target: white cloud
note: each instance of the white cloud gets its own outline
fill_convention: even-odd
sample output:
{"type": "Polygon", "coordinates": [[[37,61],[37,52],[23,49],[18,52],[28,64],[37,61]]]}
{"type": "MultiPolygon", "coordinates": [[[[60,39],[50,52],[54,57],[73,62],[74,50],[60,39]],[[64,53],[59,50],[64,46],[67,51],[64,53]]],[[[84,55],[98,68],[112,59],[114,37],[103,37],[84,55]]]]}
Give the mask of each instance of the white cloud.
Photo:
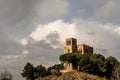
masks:
{"type": "Polygon", "coordinates": [[[119,45],[120,45],[119,39],[120,40],[119,36],[117,32],[118,32],[117,28],[120,27],[120,25],[113,25],[109,23],[104,24],[96,21],[92,21],[80,19],[75,19],[71,22],[70,23],[66,22],[62,21],[64,20],[59,20],[42,25],[41,24],[37,27],[35,31],[32,32],[32,33],[28,36],[32,38],[37,42],[43,40],[44,40],[49,43],[52,47],[57,46],[59,46],[55,44],[52,43],[48,42],[50,41],[46,38],[48,34],[54,35],[51,33],[55,33],[54,32],[58,34],[59,36],[58,40],[56,37],[56,39],[60,42],[59,44],[61,45],[60,48],[64,47],[64,42],[66,38],[70,37],[74,37],[78,39],[78,43],[85,43],[90,45],[94,47],[95,49],[95,51],[102,53],[107,56],[111,56],[109,55],[116,56],[118,58],[119,58],[118,55],[120,47],[119,45]],[[113,43],[114,41],[114,45],[113,43]]]}
{"type": "Polygon", "coordinates": [[[24,39],[24,38],[19,42],[23,45],[26,45],[27,43],[27,39],[24,39]]]}
{"type": "Polygon", "coordinates": [[[76,35],[75,29],[73,28],[75,28],[75,24],[69,23],[66,22],[65,24],[65,22],[61,20],[57,20],[57,21],[52,22],[48,24],[43,25],[39,25],[36,29],[36,30],[31,33],[30,36],[31,37],[36,40],[46,39],[44,38],[50,33],[56,31],[59,35],[60,33],[60,38],[63,42],[65,38],[68,37],[73,37],[71,36],[75,37],[76,35]]]}
{"type": "Polygon", "coordinates": [[[120,27],[119,27],[114,30],[114,31],[120,35],[120,27]]]}

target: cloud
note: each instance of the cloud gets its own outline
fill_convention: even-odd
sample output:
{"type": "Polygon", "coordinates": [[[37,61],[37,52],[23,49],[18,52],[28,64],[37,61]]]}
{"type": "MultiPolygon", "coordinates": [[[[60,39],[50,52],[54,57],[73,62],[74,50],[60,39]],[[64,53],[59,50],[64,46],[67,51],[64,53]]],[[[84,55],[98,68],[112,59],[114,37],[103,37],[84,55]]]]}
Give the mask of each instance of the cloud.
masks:
{"type": "Polygon", "coordinates": [[[119,0],[73,0],[75,1],[70,0],[70,8],[71,8],[68,14],[69,18],[70,19],[77,18],[90,19],[98,21],[104,23],[102,22],[107,23],[119,24],[120,21],[119,16],[120,12],[119,8],[120,2],[119,0]],[[73,12],[74,12],[74,14],[69,14],[73,12]]]}
{"type": "MultiPolygon", "coordinates": [[[[53,65],[51,64],[59,63],[59,55],[63,54],[63,49],[65,45],[65,39],[69,37],[74,37],[78,39],[78,43],[80,44],[84,43],[93,46],[95,50],[95,52],[100,53],[106,56],[114,56],[118,59],[120,58],[119,55],[120,43],[119,32],[118,34],[120,25],[113,25],[109,23],[105,24],[96,21],[92,21],[81,19],[75,19],[70,22],[66,22],[62,20],[58,20],[45,24],[39,24],[33,32],[32,32],[24,38],[21,41],[26,43],[23,45],[18,41],[16,41],[13,37],[11,40],[11,36],[8,35],[1,31],[1,37],[2,37],[1,44],[3,43],[5,45],[6,48],[3,49],[5,53],[7,47],[8,50],[6,53],[6,56],[4,53],[0,58],[1,65],[1,69],[3,68],[7,69],[9,67],[10,71],[15,72],[17,73],[13,75],[15,75],[18,74],[23,67],[27,62],[30,62],[34,64],[35,65],[42,64],[46,66],[53,65]],[[16,68],[13,67],[18,66],[18,62],[20,66],[16,68]],[[18,52],[20,53],[16,53],[16,51],[18,52]],[[6,42],[8,45],[5,44],[6,42]],[[8,66],[6,65],[11,64],[8,66]],[[4,36],[2,36],[3,35],[4,33],[4,36]],[[12,50],[11,48],[12,45],[12,50]],[[15,43],[15,47],[14,45],[15,43]],[[9,54],[8,52],[9,50],[9,54]]],[[[3,46],[2,44],[1,48],[3,46]]]]}
{"type": "MultiPolygon", "coordinates": [[[[120,42],[119,42],[120,40],[118,32],[120,25],[116,25],[108,24],[110,23],[104,24],[99,22],[86,20],[82,19],[74,19],[74,20],[70,22],[66,22],[62,20],[58,20],[47,24],[39,24],[37,28],[30,34],[21,40],[23,40],[27,43],[23,45],[19,42],[9,36],[3,32],[1,30],[1,39],[3,39],[0,44],[4,44],[6,46],[1,51],[7,52],[0,57],[0,61],[2,65],[1,64],[1,69],[3,68],[7,69],[9,67],[9,71],[15,72],[17,73],[13,75],[19,75],[17,74],[21,72],[20,71],[26,63],[26,62],[30,62],[34,64],[35,65],[42,64],[48,66],[59,62],[59,54],[60,56],[63,52],[63,48],[65,45],[65,39],[69,37],[74,37],[78,39],[78,43],[81,44],[81,43],[85,43],[94,47],[95,51],[96,52],[101,53],[106,56],[114,56],[118,59],[120,58],[119,56],[120,42]],[[16,51],[18,52],[20,53],[16,53],[16,51]],[[16,66],[21,65],[18,67],[16,66]],[[8,45],[5,44],[7,43],[8,45]],[[11,47],[12,45],[12,49],[11,47]],[[9,63],[9,66],[8,65],[9,63]],[[16,67],[18,68],[15,68],[16,67]]],[[[3,47],[3,45],[0,45],[0,47],[3,47]]]]}
{"type": "Polygon", "coordinates": [[[34,65],[43,64],[47,66],[54,64],[59,62],[59,55],[63,53],[63,48],[65,45],[65,39],[68,37],[74,37],[78,39],[78,43],[85,43],[90,45],[94,47],[96,52],[99,52],[106,56],[114,56],[118,59],[120,59],[119,55],[120,51],[120,27],[119,23],[116,25],[112,24],[120,21],[119,18],[119,7],[120,1],[118,0],[85,0],[50,0],[0,0],[0,61],[1,65],[0,66],[0,70],[5,69],[9,70],[11,73],[12,71],[15,76],[21,77],[19,73],[22,71],[23,67],[26,63],[26,62],[30,62],[34,64],[34,65]],[[73,19],[77,17],[79,19],[73,19]],[[103,24],[102,22],[107,22],[103,24]],[[93,20],[98,20],[96,21],[93,20]]]}
{"type": "Polygon", "coordinates": [[[4,31],[1,27],[0,29],[0,56],[9,55],[17,55],[21,53],[23,49],[23,46],[19,43],[20,42],[10,36],[5,32],[4,31]]]}
{"type": "MultiPolygon", "coordinates": [[[[20,42],[15,40],[3,32],[1,30],[0,34],[1,32],[0,49],[0,61],[1,65],[0,66],[0,70],[7,70],[13,73],[13,76],[18,76],[20,80],[21,78],[20,74],[24,66],[27,62],[30,62],[35,65],[41,64],[47,66],[47,67],[54,64],[59,62],[59,55],[63,53],[63,52],[62,48],[57,47],[55,46],[59,46],[61,45],[58,40],[59,40],[59,36],[57,32],[49,33],[46,37],[45,35],[45,39],[40,39],[42,40],[36,41],[35,39],[28,37],[27,39],[27,43],[26,45],[22,45],[20,42]]],[[[16,77],[15,78],[16,80],[16,77]]]]}
{"type": "Polygon", "coordinates": [[[46,41],[48,40],[44,40],[36,41],[34,39],[30,38],[30,40],[29,40],[27,45],[25,47],[27,48],[25,49],[29,51],[29,54],[26,59],[27,59],[27,61],[31,62],[36,65],[38,64],[42,64],[47,66],[52,65],[58,62],[59,62],[59,55],[63,53],[62,48],[56,48],[52,47],[52,45],[51,44],[46,41]]]}
{"type": "Polygon", "coordinates": [[[115,27],[120,27],[120,24],[119,26],[117,25],[112,25],[108,23],[109,24],[103,24],[95,21],[83,20],[78,20],[78,19],[73,22],[75,23],[77,27],[76,28],[77,33],[82,34],[80,35],[79,35],[76,37],[80,39],[80,42],[86,43],[92,45],[93,45],[93,46],[98,53],[101,52],[102,52],[103,55],[108,56],[112,55],[113,56],[117,57],[119,60],[118,54],[119,56],[119,51],[120,45],[119,47],[120,43],[119,41],[120,39],[118,34],[115,34],[117,33],[113,30],[117,28],[115,27]],[[88,33],[92,33],[93,34],[88,34],[88,33]]]}
{"type": "Polygon", "coordinates": [[[96,0],[88,0],[90,1],[86,0],[82,1],[84,0],[77,0],[83,4],[89,4],[93,5],[93,4],[97,6],[102,5],[102,4],[107,2],[109,0],[100,0],[102,1],[96,0]]]}
{"type": "Polygon", "coordinates": [[[51,0],[53,1],[45,0],[33,0],[35,1],[31,0],[0,0],[0,25],[1,25],[0,27],[3,27],[3,25],[5,30],[6,28],[7,32],[7,33],[11,34],[13,37],[17,37],[19,39],[24,37],[29,34],[35,29],[36,25],[36,24],[41,23],[45,23],[56,19],[61,17],[63,15],[69,11],[69,4],[68,0],[51,0]],[[19,34],[19,38],[18,36],[19,34]]]}
{"type": "MultiPolygon", "coordinates": [[[[45,0],[5,0],[0,0],[0,61],[1,65],[0,66],[0,70],[7,70],[14,73],[13,74],[14,76],[18,76],[19,78],[19,80],[21,79],[19,74],[26,62],[31,61],[34,63],[35,62],[39,60],[41,61],[45,60],[45,64],[48,65],[55,63],[56,60],[55,61],[49,59],[53,59],[52,53],[53,54],[60,50],[55,46],[61,46],[57,44],[60,42],[54,39],[53,41],[50,37],[51,37],[51,34],[55,34],[54,35],[53,37],[57,37],[57,33],[52,33],[47,36],[47,41],[45,41],[41,39],[41,41],[37,42],[33,38],[33,45],[30,40],[29,46],[31,45],[32,46],[36,48],[28,47],[28,42],[25,43],[26,39],[25,39],[21,42],[25,42],[23,43],[27,45],[25,45],[21,44],[20,39],[25,37],[35,30],[34,29],[38,26],[35,25],[41,24],[39,23],[43,24],[61,17],[62,15],[66,14],[69,10],[69,4],[68,0],[51,0],[53,1],[45,0]],[[50,63],[47,61],[46,60],[42,53],[42,52],[46,54],[46,53],[50,52],[48,60],[52,61],[50,63]],[[37,55],[40,56],[42,55],[43,57],[37,57],[37,55]],[[52,43],[55,41],[57,43],[52,43]],[[55,47],[55,51],[54,49],[53,47],[55,47]],[[48,52],[46,50],[47,48],[48,52]],[[36,50],[38,51],[33,51],[36,50]],[[41,55],[39,55],[40,53],[41,55]],[[33,56],[34,55],[36,56],[33,56]]],[[[27,38],[28,41],[30,39],[28,38],[27,38]]],[[[14,78],[17,80],[16,77],[14,78]]],[[[54,55],[56,55],[55,53],[54,55]]],[[[37,63],[39,63],[38,61],[37,63]]],[[[56,56],[55,58],[56,59],[56,56]]]]}
{"type": "Polygon", "coordinates": [[[105,22],[108,21],[106,22],[111,21],[112,23],[112,21],[116,22],[114,21],[120,21],[119,17],[120,18],[119,16],[120,12],[119,8],[120,2],[119,0],[111,0],[109,1],[108,1],[105,5],[100,7],[96,12],[95,14],[95,18],[99,21],[105,22]]]}
{"type": "Polygon", "coordinates": [[[120,35],[120,27],[116,27],[118,28],[114,29],[117,34],[120,35]]]}
{"type": "Polygon", "coordinates": [[[53,1],[46,0],[42,0],[40,4],[39,2],[35,8],[38,13],[38,15],[45,17],[48,17],[53,16],[53,17],[64,14],[68,11],[69,7],[69,4],[67,0],[51,0],[53,1]]]}
{"type": "MultiPolygon", "coordinates": [[[[11,52],[1,55],[0,58],[0,63],[1,63],[0,68],[1,72],[3,70],[7,70],[13,73],[14,80],[15,79],[22,79],[22,76],[20,74],[24,66],[27,62],[29,62],[33,64],[35,65],[33,66],[41,64],[46,66],[47,67],[54,64],[59,62],[59,54],[60,56],[63,52],[62,48],[58,48],[53,46],[54,44],[56,47],[56,43],[57,45],[61,44],[58,42],[59,36],[57,33],[51,33],[47,35],[45,40],[36,41],[35,39],[28,37],[27,39],[27,43],[26,45],[22,45],[23,49],[22,47],[22,51],[20,48],[21,51],[18,51],[19,53],[14,52],[16,51],[16,46],[17,48],[16,44],[13,48],[14,49],[12,54],[11,52]],[[51,37],[55,38],[52,41],[51,37]],[[55,43],[55,44],[53,43],[54,41],[55,43]],[[15,77],[16,76],[18,77],[15,77]]],[[[12,43],[11,45],[13,46],[14,44],[12,43]]],[[[7,49],[2,49],[5,51],[7,49]]],[[[11,47],[10,50],[12,50],[11,47]]],[[[6,48],[8,49],[10,48],[6,48]]],[[[8,45],[9,47],[9,44],[8,45]]]]}
{"type": "MultiPolygon", "coordinates": [[[[21,68],[23,66],[21,62],[20,61],[24,59],[26,57],[27,53],[27,52],[28,51],[24,50],[24,46],[17,40],[8,34],[6,33],[4,29],[0,27],[0,71],[7,70],[13,73],[13,78],[17,73],[17,76],[20,72],[19,73],[16,71],[21,70],[20,66],[21,68]]],[[[24,65],[24,62],[23,63],[24,65]]]]}
{"type": "Polygon", "coordinates": [[[116,57],[119,58],[118,56],[119,52],[120,44],[119,39],[120,41],[119,35],[117,30],[120,26],[120,25],[113,25],[109,23],[104,24],[96,21],[92,21],[81,19],[74,19],[74,20],[68,23],[69,22],[64,22],[63,20],[59,20],[42,25],[41,24],[37,27],[35,31],[34,31],[28,36],[36,40],[37,41],[41,41],[43,39],[52,45],[52,47],[55,46],[62,48],[64,46],[64,42],[67,37],[74,37],[78,39],[78,43],[85,43],[90,45],[94,47],[95,51],[99,53],[100,51],[103,55],[108,56],[110,56],[111,55],[116,57]],[[59,45],[55,45],[57,44],[59,43],[59,45]],[[56,39],[57,41],[53,40],[56,39]],[[115,42],[114,44],[112,43],[115,42]],[[59,46],[60,45],[62,46],[59,46]]]}
{"type": "Polygon", "coordinates": [[[41,25],[42,24],[38,25],[38,26],[35,31],[34,31],[30,34],[30,38],[31,37],[36,40],[38,40],[45,39],[45,35],[46,37],[49,33],[54,32],[56,32],[61,35],[59,36],[62,41],[65,41],[63,40],[67,37],[66,36],[72,37],[70,36],[75,36],[76,34],[75,30],[74,32],[75,25],[70,23],[67,23],[66,21],[66,23],[62,20],[58,20],[47,24],[41,25]]]}

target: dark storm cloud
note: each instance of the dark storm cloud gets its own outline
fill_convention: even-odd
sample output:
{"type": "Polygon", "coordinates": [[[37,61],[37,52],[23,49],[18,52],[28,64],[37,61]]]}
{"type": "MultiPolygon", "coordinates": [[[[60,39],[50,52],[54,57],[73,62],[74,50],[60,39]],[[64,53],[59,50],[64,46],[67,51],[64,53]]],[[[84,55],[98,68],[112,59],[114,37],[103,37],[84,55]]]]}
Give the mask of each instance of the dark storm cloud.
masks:
{"type": "Polygon", "coordinates": [[[68,20],[69,22],[69,19],[74,18],[80,18],[93,20],[98,21],[104,23],[109,23],[109,22],[113,24],[119,24],[120,22],[120,15],[119,17],[120,11],[119,7],[120,3],[120,0],[76,0],[72,1],[74,0],[69,0],[70,2],[71,7],[70,5],[70,11],[69,11],[70,13],[74,12],[74,14],[68,14],[65,16],[65,20],[68,20]]]}
{"type": "Polygon", "coordinates": [[[34,6],[37,1],[37,0],[32,1],[34,0],[0,0],[0,7],[1,5],[0,12],[1,10],[0,15],[1,15],[0,18],[4,20],[3,21],[9,22],[7,23],[10,24],[14,24],[21,21],[22,20],[28,17],[27,16],[31,17],[30,16],[31,12],[32,13],[34,6]]]}
{"type": "Polygon", "coordinates": [[[44,23],[48,21],[57,19],[59,16],[67,12],[68,10],[68,4],[67,0],[62,0],[64,1],[58,0],[51,0],[53,1],[45,0],[0,0],[0,25],[1,25],[0,27],[4,27],[8,30],[6,31],[13,36],[20,38],[25,36],[26,35],[30,34],[30,32],[34,30],[39,23],[44,23]]]}
{"type": "Polygon", "coordinates": [[[108,1],[109,0],[69,0],[70,2],[70,6],[71,4],[70,9],[70,13],[74,12],[74,14],[69,14],[64,17],[68,19],[68,20],[72,18],[85,18],[83,19],[93,18],[94,17],[94,13],[97,9],[98,11],[100,7],[105,5],[108,1]]]}
{"type": "Polygon", "coordinates": [[[10,54],[15,55],[16,55],[22,52],[23,48],[23,46],[16,40],[11,37],[6,33],[4,31],[1,27],[0,30],[0,56],[3,55],[12,55],[10,54]]]}
{"type": "Polygon", "coordinates": [[[35,1],[31,0],[0,0],[0,25],[1,25],[0,27],[5,27],[3,28],[7,29],[8,33],[12,33],[10,34],[17,36],[16,34],[21,35],[19,34],[24,35],[30,32],[34,27],[33,23],[35,15],[34,8],[35,4],[40,0],[33,0],[35,1]]]}
{"type": "Polygon", "coordinates": [[[119,24],[117,23],[120,22],[120,15],[119,17],[120,12],[119,8],[120,2],[119,0],[108,0],[106,4],[100,7],[99,10],[96,10],[95,15],[96,20],[103,22],[108,22],[115,23],[119,24]]]}

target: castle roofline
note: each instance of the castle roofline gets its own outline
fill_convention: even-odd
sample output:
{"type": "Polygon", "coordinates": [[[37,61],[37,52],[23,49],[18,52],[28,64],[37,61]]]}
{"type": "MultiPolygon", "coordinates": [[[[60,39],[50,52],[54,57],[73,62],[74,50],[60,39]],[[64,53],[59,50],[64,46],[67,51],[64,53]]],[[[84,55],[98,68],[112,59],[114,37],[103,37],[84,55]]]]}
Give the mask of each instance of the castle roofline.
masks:
{"type": "Polygon", "coordinates": [[[78,40],[76,38],[70,37],[68,38],[66,38],[66,40],[70,39],[74,39],[78,40]]]}
{"type": "Polygon", "coordinates": [[[86,44],[80,44],[76,46],[84,46],[93,47],[86,44]]]}

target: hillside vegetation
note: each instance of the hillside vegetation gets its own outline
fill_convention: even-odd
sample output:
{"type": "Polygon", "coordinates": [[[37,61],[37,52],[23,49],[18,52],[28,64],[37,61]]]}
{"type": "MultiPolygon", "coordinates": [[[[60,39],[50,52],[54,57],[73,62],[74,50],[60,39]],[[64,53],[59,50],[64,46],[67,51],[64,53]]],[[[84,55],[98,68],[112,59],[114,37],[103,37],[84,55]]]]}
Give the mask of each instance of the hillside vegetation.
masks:
{"type": "Polygon", "coordinates": [[[102,76],[104,76],[108,78],[112,77],[112,75],[117,73],[119,75],[115,75],[118,77],[119,76],[120,78],[120,72],[119,74],[120,69],[119,64],[120,66],[120,62],[114,57],[110,56],[106,58],[102,55],[100,54],[96,54],[90,55],[86,54],[82,55],[84,54],[72,53],[70,54],[64,54],[60,56],[60,61],[64,63],[64,62],[68,61],[66,62],[72,63],[73,69],[76,69],[81,72],[84,72],[100,76],[104,77],[102,76]]]}
{"type": "Polygon", "coordinates": [[[111,56],[107,57],[104,57],[104,56],[100,54],[86,55],[87,54],[82,55],[77,53],[69,53],[71,54],[66,54],[60,55],[60,58],[61,64],[56,64],[50,67],[46,68],[42,65],[41,64],[35,67],[30,63],[27,63],[24,68],[21,74],[26,80],[107,80],[107,79],[110,80],[120,80],[120,62],[115,58],[111,56]],[[65,73],[61,73],[60,71],[65,69],[64,68],[63,63],[67,61],[68,63],[72,63],[73,68],[75,71],[65,73]],[[92,76],[95,75],[97,76],[92,76]],[[104,79],[103,78],[104,76],[104,79]]]}

